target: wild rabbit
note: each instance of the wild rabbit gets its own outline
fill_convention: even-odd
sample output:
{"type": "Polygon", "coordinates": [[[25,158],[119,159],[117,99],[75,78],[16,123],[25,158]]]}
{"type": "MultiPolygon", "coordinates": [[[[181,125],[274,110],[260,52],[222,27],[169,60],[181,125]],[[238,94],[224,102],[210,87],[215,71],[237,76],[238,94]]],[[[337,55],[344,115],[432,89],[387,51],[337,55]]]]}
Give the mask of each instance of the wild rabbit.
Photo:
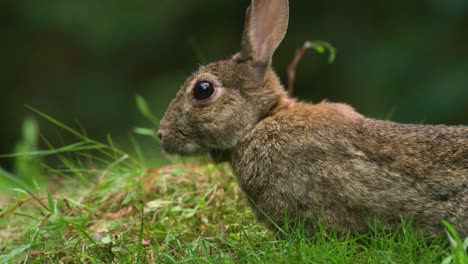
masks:
{"type": "Polygon", "coordinates": [[[444,219],[454,224],[463,237],[468,235],[468,126],[420,125],[410,125],[376,120],[364,117],[345,104],[323,102],[318,104],[303,103],[289,98],[271,66],[272,56],[284,37],[288,26],[289,9],[287,0],[253,0],[248,10],[240,52],[228,59],[219,61],[200,68],[183,85],[161,121],[158,133],[164,150],[170,153],[184,155],[207,152],[229,159],[241,187],[245,191],[258,217],[272,227],[285,225],[285,216],[305,222],[307,232],[312,234],[314,223],[321,220],[329,227],[341,232],[368,232],[368,221],[378,216],[382,225],[390,229],[397,227],[401,222],[401,218],[411,218],[415,227],[433,234],[440,233],[443,229],[441,223],[444,219]]]}

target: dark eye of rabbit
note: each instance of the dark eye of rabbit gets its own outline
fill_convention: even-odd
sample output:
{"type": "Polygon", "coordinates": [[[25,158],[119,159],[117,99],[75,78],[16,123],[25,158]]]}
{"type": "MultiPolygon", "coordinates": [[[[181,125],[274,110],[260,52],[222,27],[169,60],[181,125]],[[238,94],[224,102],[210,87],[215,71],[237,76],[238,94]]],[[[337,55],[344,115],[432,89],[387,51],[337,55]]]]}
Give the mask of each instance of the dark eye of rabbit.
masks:
{"type": "Polygon", "coordinates": [[[195,86],[193,91],[194,97],[194,98],[198,100],[202,100],[207,99],[213,95],[214,91],[214,86],[210,82],[204,81],[199,81],[195,86]]]}

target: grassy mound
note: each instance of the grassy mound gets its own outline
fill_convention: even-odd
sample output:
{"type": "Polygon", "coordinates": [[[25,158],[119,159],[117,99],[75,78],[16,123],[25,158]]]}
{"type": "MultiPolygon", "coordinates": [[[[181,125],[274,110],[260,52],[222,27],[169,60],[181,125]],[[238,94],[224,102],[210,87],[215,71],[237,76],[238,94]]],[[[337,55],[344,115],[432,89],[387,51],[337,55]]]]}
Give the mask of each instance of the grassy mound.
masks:
{"type": "MultiPolygon", "coordinates": [[[[435,238],[427,237],[413,230],[410,224],[404,222],[397,232],[391,233],[375,228],[374,232],[364,235],[338,235],[319,226],[313,238],[306,238],[301,230],[275,234],[256,221],[228,165],[215,165],[200,160],[189,163],[178,163],[157,168],[143,166],[140,155],[132,156],[116,148],[110,136],[106,144],[98,142],[44,114],[34,110],[40,115],[71,134],[77,141],[56,149],[49,144],[50,150],[46,151],[31,150],[26,147],[10,157],[16,159],[18,171],[35,177],[29,181],[0,169],[1,178],[5,187],[0,195],[0,263],[220,263],[430,263],[468,263],[466,252],[468,240],[463,244],[452,228],[448,225],[449,237],[435,238]],[[50,155],[57,157],[52,167],[41,162],[39,158],[50,155]],[[47,182],[36,179],[47,176],[47,182]]],[[[25,131],[25,147],[30,140],[25,131]]],[[[35,130],[33,124],[25,130],[35,130]]]]}

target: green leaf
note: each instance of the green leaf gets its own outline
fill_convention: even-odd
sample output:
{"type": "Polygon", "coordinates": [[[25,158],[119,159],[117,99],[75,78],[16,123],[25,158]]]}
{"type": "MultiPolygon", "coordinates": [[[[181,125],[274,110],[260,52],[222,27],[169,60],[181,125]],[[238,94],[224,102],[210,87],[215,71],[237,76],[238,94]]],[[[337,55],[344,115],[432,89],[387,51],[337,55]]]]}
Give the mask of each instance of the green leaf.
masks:
{"type": "Polygon", "coordinates": [[[323,41],[317,40],[319,41],[307,42],[306,44],[308,48],[310,48],[314,49],[317,53],[322,54],[327,50],[329,51],[329,56],[328,61],[329,63],[333,63],[335,61],[336,55],[336,50],[330,43],[323,41]]]}
{"type": "Polygon", "coordinates": [[[47,195],[48,200],[49,210],[52,214],[56,214],[57,213],[56,210],[56,206],[54,205],[55,203],[52,196],[50,192],[48,192],[47,195]]]}
{"type": "MultiPolygon", "coordinates": [[[[17,186],[20,186],[25,189],[28,189],[28,185],[20,178],[3,169],[0,166],[0,177],[12,182],[13,183],[17,186]]],[[[1,159],[1,155],[0,157],[1,159]]]]}
{"type": "Polygon", "coordinates": [[[137,255],[135,264],[136,263],[140,263],[141,252],[143,248],[143,243],[142,245],[143,240],[144,226],[144,214],[142,210],[141,215],[140,229],[139,232],[138,240],[137,255]]]}
{"type": "Polygon", "coordinates": [[[453,259],[453,257],[451,256],[446,257],[444,260],[443,260],[441,264],[448,264],[452,263],[453,259]]]}
{"type": "Polygon", "coordinates": [[[91,144],[88,142],[79,142],[77,143],[71,144],[60,148],[48,150],[42,150],[23,152],[13,153],[15,154],[0,155],[0,158],[11,158],[24,156],[28,157],[41,156],[48,156],[57,154],[62,153],[73,152],[77,152],[89,150],[96,150],[105,148],[105,146],[103,145],[97,145],[91,144]]]}
{"type": "Polygon", "coordinates": [[[130,139],[134,149],[136,155],[137,155],[139,162],[140,160],[142,164],[146,164],[146,161],[145,156],[143,150],[141,146],[134,136],[135,135],[130,134],[130,139]]]}
{"type": "Polygon", "coordinates": [[[27,118],[26,118],[23,124],[23,138],[26,143],[33,146],[37,145],[37,143],[39,132],[39,126],[35,118],[29,117],[27,118]]]}
{"type": "Polygon", "coordinates": [[[452,247],[456,248],[458,245],[457,241],[455,240],[449,232],[447,232],[447,235],[449,240],[452,247]]]}
{"type": "Polygon", "coordinates": [[[19,188],[11,188],[12,191],[24,194],[29,195],[27,191],[23,189],[19,188]]]}
{"type": "Polygon", "coordinates": [[[181,176],[185,173],[184,169],[180,168],[174,168],[170,170],[170,174],[174,176],[181,176]]]}
{"type": "Polygon", "coordinates": [[[451,257],[453,258],[453,262],[463,264],[468,264],[468,255],[465,248],[465,244],[460,238],[457,232],[453,226],[448,222],[447,221],[443,221],[443,223],[447,230],[447,235],[449,240],[452,247],[452,253],[451,257]]]}
{"type": "MultiPolygon", "coordinates": [[[[51,145],[46,141],[47,145],[52,149],[49,151],[35,151],[16,154],[10,155],[4,155],[0,157],[15,157],[19,155],[47,155],[56,154],[60,152],[75,152],[87,150],[91,150],[96,149],[101,153],[107,156],[113,158],[115,153],[110,153],[107,151],[110,147],[102,143],[95,140],[90,139],[85,135],[59,121],[56,119],[40,111],[29,105],[25,105],[26,108],[58,127],[70,133],[83,141],[83,142],[77,144],[81,144],[86,145],[81,148],[74,148],[73,145],[68,146],[67,149],[62,148],[62,151],[53,149],[51,145]]],[[[115,152],[119,152],[119,154],[124,154],[123,152],[117,149],[111,149],[115,152]]],[[[45,140],[45,138],[42,139],[45,140]]]]}
{"type": "Polygon", "coordinates": [[[112,243],[112,240],[108,234],[107,236],[106,236],[101,239],[101,243],[106,244],[112,243]]]}
{"type": "Polygon", "coordinates": [[[324,47],[319,45],[320,46],[316,46],[315,50],[319,53],[321,54],[325,52],[325,48],[324,47]]]}
{"type": "Polygon", "coordinates": [[[30,248],[30,245],[23,245],[11,250],[8,254],[2,255],[0,255],[0,263],[7,263],[14,259],[16,257],[24,252],[30,248]]]}
{"type": "Polygon", "coordinates": [[[153,138],[157,140],[159,140],[158,139],[155,129],[143,128],[138,127],[133,129],[134,133],[139,135],[148,136],[153,138]]]}
{"type": "Polygon", "coordinates": [[[112,138],[110,134],[107,134],[106,136],[109,146],[112,150],[114,155],[114,158],[117,158],[117,154],[116,149],[113,142],[112,138]]]}
{"type": "Polygon", "coordinates": [[[155,124],[159,123],[158,122],[157,119],[152,113],[150,110],[146,101],[142,96],[138,95],[136,97],[136,103],[139,110],[141,114],[145,117],[150,121],[155,124]]]}
{"type": "Polygon", "coordinates": [[[76,136],[77,137],[84,140],[89,141],[89,139],[77,131],[68,126],[54,118],[46,114],[31,106],[27,105],[25,105],[26,108],[31,111],[38,115],[47,120],[53,124],[76,136]]]}

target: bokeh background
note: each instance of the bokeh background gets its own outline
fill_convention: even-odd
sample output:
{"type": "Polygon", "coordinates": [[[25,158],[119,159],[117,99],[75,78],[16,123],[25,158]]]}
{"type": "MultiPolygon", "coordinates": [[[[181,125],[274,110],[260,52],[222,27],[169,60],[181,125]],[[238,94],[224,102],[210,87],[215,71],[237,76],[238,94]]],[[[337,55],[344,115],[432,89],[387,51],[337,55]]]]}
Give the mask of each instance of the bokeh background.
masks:
{"type": "MultiPolygon", "coordinates": [[[[24,119],[33,114],[23,107],[26,103],[72,126],[84,128],[91,137],[103,140],[108,132],[121,144],[125,145],[133,128],[137,126],[152,126],[139,113],[135,105],[135,95],[139,94],[146,98],[155,114],[160,117],[183,81],[198,65],[233,54],[238,50],[248,0],[136,0],[132,1],[106,0],[1,0],[0,6],[0,153],[11,153],[21,137],[21,125],[24,119]]],[[[318,102],[324,99],[350,103],[361,113],[376,118],[389,118],[400,122],[425,123],[468,124],[468,0],[385,1],[367,0],[362,1],[334,0],[328,1],[290,0],[291,16],[289,30],[285,40],[275,56],[274,65],[284,81],[286,68],[296,49],[307,40],[324,40],[333,44],[338,52],[335,63],[328,65],[326,57],[309,52],[299,66],[295,95],[303,100],[318,102]]],[[[59,138],[57,130],[47,122],[40,121],[41,133],[49,139],[59,138]]],[[[0,159],[0,166],[9,167],[8,160],[0,159]]]]}

